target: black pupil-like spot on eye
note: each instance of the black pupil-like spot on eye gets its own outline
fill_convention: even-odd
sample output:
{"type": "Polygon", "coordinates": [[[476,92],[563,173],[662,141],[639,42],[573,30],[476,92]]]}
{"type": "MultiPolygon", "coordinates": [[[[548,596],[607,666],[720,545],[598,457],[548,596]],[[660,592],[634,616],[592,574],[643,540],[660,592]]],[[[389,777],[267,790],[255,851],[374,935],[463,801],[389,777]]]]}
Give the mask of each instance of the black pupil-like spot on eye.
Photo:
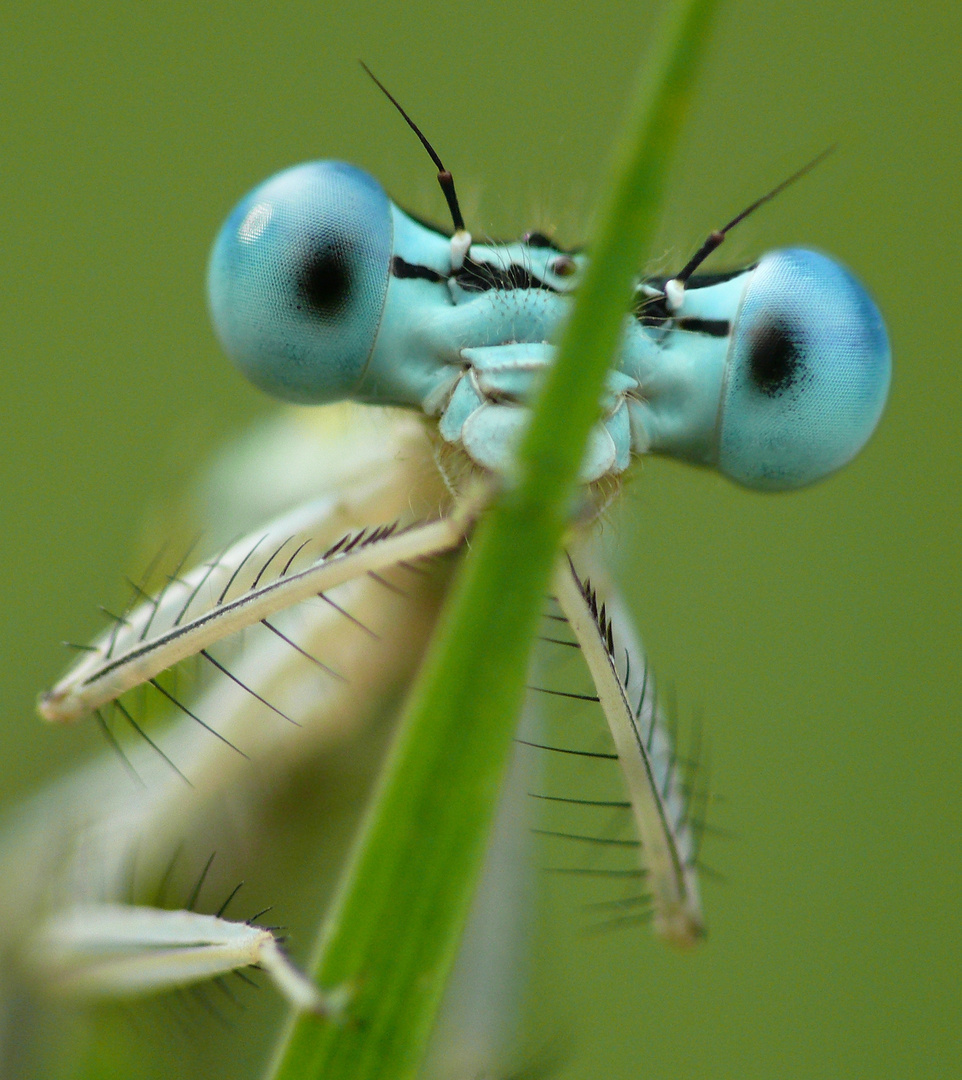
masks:
{"type": "Polygon", "coordinates": [[[779,322],[770,322],[760,326],[754,331],[749,351],[749,362],[752,381],[761,393],[769,397],[774,397],[786,391],[796,383],[802,366],[800,350],[788,327],[779,322]]]}
{"type": "Polygon", "coordinates": [[[322,319],[329,320],[337,318],[346,306],[352,286],[349,253],[343,246],[327,243],[316,245],[299,268],[296,286],[299,307],[305,307],[322,319]]]}

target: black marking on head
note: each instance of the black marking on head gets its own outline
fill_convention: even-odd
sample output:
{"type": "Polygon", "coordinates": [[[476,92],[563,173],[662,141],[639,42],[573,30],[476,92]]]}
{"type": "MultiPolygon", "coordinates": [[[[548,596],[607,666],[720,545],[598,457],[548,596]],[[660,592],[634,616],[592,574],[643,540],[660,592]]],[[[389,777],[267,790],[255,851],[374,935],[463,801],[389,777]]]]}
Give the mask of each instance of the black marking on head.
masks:
{"type": "Polygon", "coordinates": [[[392,276],[401,279],[421,279],[440,284],[446,280],[445,276],[429,267],[408,262],[400,256],[392,256],[390,272],[392,276]]]}
{"type": "Polygon", "coordinates": [[[797,336],[792,334],[790,327],[780,320],[761,322],[752,332],[748,353],[749,368],[752,382],[762,394],[768,397],[775,397],[791,389],[798,381],[804,366],[797,336]]]}
{"type": "Polygon", "coordinates": [[[635,317],[643,326],[658,329],[664,328],[670,325],[675,329],[717,338],[728,337],[731,331],[731,323],[726,319],[706,319],[692,316],[686,317],[674,317],[668,310],[664,296],[646,297],[637,302],[634,311],[635,317]]]}
{"type": "Polygon", "coordinates": [[[558,292],[554,287],[532,274],[529,269],[516,263],[505,266],[497,266],[489,263],[477,261],[468,257],[455,276],[456,283],[467,292],[480,292],[492,290],[539,289],[554,292],[558,292]]]}
{"type": "Polygon", "coordinates": [[[714,337],[727,337],[732,329],[729,320],[719,319],[708,319],[693,317],[685,317],[677,320],[676,325],[678,329],[714,337]]]}
{"type": "Polygon", "coordinates": [[[352,287],[350,251],[343,243],[333,243],[329,240],[312,247],[308,255],[297,269],[296,292],[299,301],[298,308],[305,308],[323,320],[330,321],[339,317],[346,307],[352,287]]]}
{"type": "MultiPolygon", "coordinates": [[[[509,291],[519,289],[541,289],[547,291],[558,292],[553,286],[532,274],[527,268],[517,263],[501,266],[475,260],[468,257],[453,278],[459,286],[467,292],[484,292],[494,290],[509,291]]],[[[449,279],[431,267],[411,263],[399,256],[393,256],[391,262],[391,276],[401,279],[420,279],[439,284],[449,279]]]]}

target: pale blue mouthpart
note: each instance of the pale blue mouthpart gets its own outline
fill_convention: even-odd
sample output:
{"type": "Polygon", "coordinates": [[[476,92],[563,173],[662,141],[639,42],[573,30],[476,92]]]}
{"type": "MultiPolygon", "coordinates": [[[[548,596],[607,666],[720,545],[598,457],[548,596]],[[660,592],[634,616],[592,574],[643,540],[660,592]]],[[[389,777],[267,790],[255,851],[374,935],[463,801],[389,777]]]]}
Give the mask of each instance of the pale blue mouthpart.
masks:
{"type": "MultiPolygon", "coordinates": [[[[257,386],[284,400],[315,404],[347,399],[417,408],[438,419],[440,435],[486,470],[507,470],[534,391],[554,357],[554,347],[587,258],[564,252],[537,234],[511,244],[471,244],[465,260],[453,249],[450,237],[417,221],[392,204],[376,181],[350,164],[316,161],[289,169],[261,184],[240,203],[222,228],[211,254],[208,285],[213,323],[226,352],[257,386]]],[[[880,314],[864,289],[848,271],[818,252],[791,249],[771,253],[743,272],[688,281],[677,304],[667,305],[656,284],[639,282],[635,314],[626,318],[622,347],[612,367],[580,477],[586,484],[627,469],[632,454],[661,453],[718,469],[741,485],[777,491],[807,485],[843,466],[864,445],[882,413],[890,379],[890,350],[880,314]]]]}

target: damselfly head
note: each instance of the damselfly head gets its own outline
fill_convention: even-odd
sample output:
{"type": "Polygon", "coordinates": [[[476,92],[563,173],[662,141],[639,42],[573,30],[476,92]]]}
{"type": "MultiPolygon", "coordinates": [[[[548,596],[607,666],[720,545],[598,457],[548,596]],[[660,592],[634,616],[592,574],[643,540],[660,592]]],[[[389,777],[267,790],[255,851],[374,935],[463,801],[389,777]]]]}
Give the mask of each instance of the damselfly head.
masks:
{"type": "MultiPolygon", "coordinates": [[[[449,236],[403,213],[370,175],[342,162],[318,161],[284,170],[249,193],[228,218],[213,247],[208,282],[213,323],[226,352],[255,385],[282,399],[311,405],[343,400],[416,408],[438,421],[439,437],[476,468],[498,474],[510,468],[534,392],[551,364],[583,256],[567,254],[536,233],[515,244],[473,244],[464,230],[449,236]]],[[[861,450],[882,415],[890,379],[890,349],[882,317],[863,286],[843,267],[822,254],[795,248],[772,252],[743,272],[698,276],[691,271],[751,207],[715,234],[676,277],[641,282],[634,319],[628,319],[580,476],[586,486],[625,472],[633,454],[655,452],[714,467],[744,487],[782,491],[809,485],[843,466],[861,450]]],[[[769,200],[785,183],[752,205],[769,200]]]]}

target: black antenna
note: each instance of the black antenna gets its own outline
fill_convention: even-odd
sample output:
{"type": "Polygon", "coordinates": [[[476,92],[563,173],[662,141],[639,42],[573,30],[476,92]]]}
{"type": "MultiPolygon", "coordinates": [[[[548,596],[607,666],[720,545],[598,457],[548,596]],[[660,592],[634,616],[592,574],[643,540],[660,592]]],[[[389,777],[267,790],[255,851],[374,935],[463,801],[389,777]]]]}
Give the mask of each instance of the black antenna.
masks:
{"type": "Polygon", "coordinates": [[[426,137],[397,100],[373,73],[363,61],[359,62],[364,71],[394,106],[425,148],[438,170],[438,181],[448,206],[456,232],[465,232],[465,226],[457,198],[452,174],[445,168],[438,155],[426,137]]]}
{"type": "Polygon", "coordinates": [[[672,280],[684,285],[707,257],[721,245],[729,231],[763,205],[773,199],[779,194],[811,171],[837,149],[837,144],[832,144],[797,171],[739,213],[721,229],[713,231],[683,269],[672,280]]]}

